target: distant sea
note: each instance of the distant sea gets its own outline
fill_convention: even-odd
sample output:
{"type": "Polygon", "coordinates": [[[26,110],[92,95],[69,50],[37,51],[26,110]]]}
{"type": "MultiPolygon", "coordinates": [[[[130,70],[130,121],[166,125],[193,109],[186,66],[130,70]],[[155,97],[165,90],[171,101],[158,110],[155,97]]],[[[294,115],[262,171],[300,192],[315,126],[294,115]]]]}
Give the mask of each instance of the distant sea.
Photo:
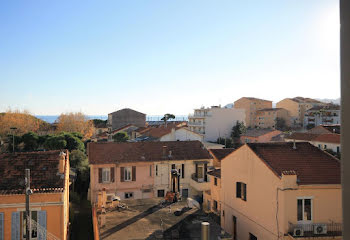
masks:
{"type": "MultiPolygon", "coordinates": [[[[59,115],[36,115],[35,117],[39,118],[40,119],[49,123],[53,123],[58,119],[59,115]]],[[[163,116],[161,115],[147,115],[146,117],[146,121],[160,121],[163,116]]],[[[88,115],[87,117],[90,119],[94,119],[107,120],[108,117],[105,115],[88,115]]],[[[173,120],[170,121],[188,121],[188,117],[185,115],[179,115],[173,120]]]]}

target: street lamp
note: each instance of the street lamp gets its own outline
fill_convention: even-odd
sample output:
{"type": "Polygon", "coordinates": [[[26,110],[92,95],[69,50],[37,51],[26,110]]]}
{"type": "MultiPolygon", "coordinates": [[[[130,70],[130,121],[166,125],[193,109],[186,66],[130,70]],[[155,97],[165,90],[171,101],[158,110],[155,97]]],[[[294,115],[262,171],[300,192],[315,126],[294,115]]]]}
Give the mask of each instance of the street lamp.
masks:
{"type": "Polygon", "coordinates": [[[14,139],[14,133],[17,128],[15,127],[11,127],[10,129],[12,130],[13,140],[13,154],[15,150],[14,139]]]}

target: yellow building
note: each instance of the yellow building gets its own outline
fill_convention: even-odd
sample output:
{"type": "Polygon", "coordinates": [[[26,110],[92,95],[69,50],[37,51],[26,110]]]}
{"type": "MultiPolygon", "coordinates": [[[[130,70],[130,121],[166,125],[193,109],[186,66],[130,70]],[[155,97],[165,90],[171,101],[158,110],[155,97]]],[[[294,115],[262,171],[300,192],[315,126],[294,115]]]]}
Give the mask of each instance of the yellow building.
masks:
{"type": "Polygon", "coordinates": [[[289,114],[290,118],[291,126],[296,127],[302,127],[304,122],[304,116],[307,110],[308,110],[315,106],[325,105],[325,103],[323,103],[317,100],[309,98],[297,97],[293,98],[286,98],[280,101],[276,104],[276,108],[283,108],[287,110],[289,114]]]}
{"type": "Polygon", "coordinates": [[[340,164],[339,160],[308,143],[302,142],[295,143],[247,143],[223,159],[221,163],[221,227],[233,235],[233,239],[255,239],[264,240],[279,239],[283,240],[302,239],[318,239],[323,240],[342,239],[342,198],[340,164]]]}
{"type": "Polygon", "coordinates": [[[268,108],[272,108],[272,101],[255,98],[249,97],[242,97],[234,102],[234,108],[239,109],[245,109],[246,118],[245,121],[247,127],[255,127],[256,125],[256,115],[257,111],[263,109],[268,108]]]}
{"type": "Polygon", "coordinates": [[[31,225],[31,229],[30,234],[32,239],[42,240],[47,239],[58,239],[63,240],[67,239],[69,222],[69,160],[68,151],[48,151],[44,152],[36,152],[5,154],[0,154],[0,240],[20,240],[25,239],[25,229],[26,224],[25,213],[25,169],[30,169],[30,173],[31,177],[30,186],[34,194],[30,195],[31,225]]]}
{"type": "Polygon", "coordinates": [[[287,110],[282,108],[263,108],[265,109],[258,110],[256,113],[255,126],[256,126],[260,128],[270,128],[275,129],[276,127],[276,119],[279,118],[284,120],[286,125],[286,126],[290,126],[290,118],[287,110]]]}

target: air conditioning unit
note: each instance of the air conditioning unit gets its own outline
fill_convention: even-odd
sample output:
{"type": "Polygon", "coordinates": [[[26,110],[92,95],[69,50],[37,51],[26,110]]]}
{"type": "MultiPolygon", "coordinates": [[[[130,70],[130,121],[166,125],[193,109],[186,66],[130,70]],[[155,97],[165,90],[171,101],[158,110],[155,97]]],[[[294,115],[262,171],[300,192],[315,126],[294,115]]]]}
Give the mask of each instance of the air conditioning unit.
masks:
{"type": "Polygon", "coordinates": [[[327,234],[327,225],[325,224],[315,224],[314,227],[314,234],[327,234]]]}
{"type": "Polygon", "coordinates": [[[294,228],[293,235],[294,236],[304,236],[304,230],[301,228],[294,228]]]}

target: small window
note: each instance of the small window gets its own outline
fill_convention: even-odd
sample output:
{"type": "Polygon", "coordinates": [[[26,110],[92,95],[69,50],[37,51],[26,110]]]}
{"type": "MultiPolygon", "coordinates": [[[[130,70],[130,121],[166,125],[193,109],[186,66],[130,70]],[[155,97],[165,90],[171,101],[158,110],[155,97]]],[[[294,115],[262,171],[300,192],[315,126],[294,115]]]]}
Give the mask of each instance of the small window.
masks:
{"type": "Polygon", "coordinates": [[[240,198],[245,201],[247,201],[247,187],[245,183],[240,182],[236,182],[236,198],[240,198]]]}
{"type": "Polygon", "coordinates": [[[150,165],[149,169],[149,173],[151,177],[152,175],[152,165],[150,165]]]}
{"type": "Polygon", "coordinates": [[[249,233],[249,240],[257,240],[258,238],[254,235],[251,233],[249,233]]]}
{"type": "Polygon", "coordinates": [[[213,206],[214,210],[217,211],[218,209],[218,202],[215,200],[214,199],[213,206]]]}
{"type": "Polygon", "coordinates": [[[217,186],[217,178],[215,176],[214,181],[214,185],[217,186]]]}
{"type": "Polygon", "coordinates": [[[133,192],[126,192],[124,196],[125,199],[133,198],[133,192]]]}
{"type": "Polygon", "coordinates": [[[324,149],[327,149],[327,145],[324,145],[324,149]]]}
{"type": "Polygon", "coordinates": [[[312,221],[312,199],[308,198],[304,198],[302,199],[298,199],[297,202],[297,220],[300,221],[312,221]]]}
{"type": "Polygon", "coordinates": [[[337,151],[338,155],[340,152],[340,148],[341,147],[337,146],[337,151]]]}
{"type": "Polygon", "coordinates": [[[103,183],[110,182],[110,168],[103,168],[102,171],[102,181],[103,183]]]}
{"type": "Polygon", "coordinates": [[[321,144],[318,144],[318,148],[321,149],[321,144]]]}
{"type": "Polygon", "coordinates": [[[158,165],[156,165],[155,168],[156,176],[158,176],[158,165]]]}
{"type": "Polygon", "coordinates": [[[124,181],[131,181],[132,179],[132,168],[130,167],[125,167],[124,170],[124,181]]]}
{"type": "Polygon", "coordinates": [[[160,197],[164,197],[165,195],[165,191],[163,190],[158,190],[157,192],[157,196],[160,197]]]}

